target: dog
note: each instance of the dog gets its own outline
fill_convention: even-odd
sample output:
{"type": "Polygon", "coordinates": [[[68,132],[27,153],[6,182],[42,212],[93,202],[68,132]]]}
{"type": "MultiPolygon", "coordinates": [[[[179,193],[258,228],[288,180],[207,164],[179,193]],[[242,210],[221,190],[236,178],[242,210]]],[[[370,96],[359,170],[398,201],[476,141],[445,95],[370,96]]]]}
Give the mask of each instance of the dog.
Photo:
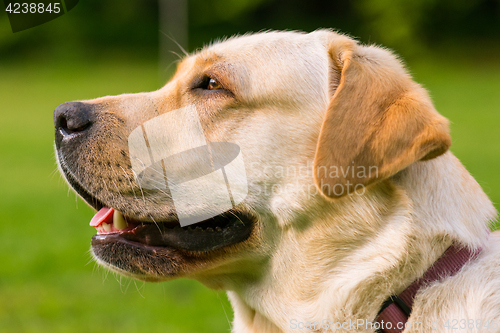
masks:
{"type": "MultiPolygon", "coordinates": [[[[399,59],[385,48],[363,45],[347,35],[330,30],[318,30],[311,33],[273,31],[233,37],[213,44],[181,60],[171,80],[157,91],[63,103],[54,110],[56,158],[62,174],[77,194],[98,212],[91,223],[99,231],[92,239],[92,253],[98,263],[111,270],[142,281],[165,281],[181,277],[195,279],[215,290],[226,290],[234,311],[233,333],[324,332],[334,331],[357,332],[391,331],[376,320],[388,303],[396,304],[403,292],[435,266],[451,248],[467,252],[466,259],[452,272],[436,273],[440,277],[422,282],[412,300],[411,312],[400,332],[478,332],[486,330],[500,333],[500,239],[488,230],[497,213],[486,194],[449,149],[451,142],[447,120],[436,111],[425,89],[413,81],[399,59]],[[239,178],[246,186],[243,200],[228,207],[218,207],[220,201],[204,196],[205,204],[187,201],[183,215],[195,218],[190,225],[181,226],[175,194],[191,195],[181,188],[145,186],[144,170],[135,168],[138,159],[130,142],[131,133],[162,122],[166,124],[158,133],[182,137],[160,147],[172,151],[173,158],[197,144],[182,144],[200,130],[209,149],[216,143],[233,143],[245,166],[239,178]],[[182,117],[160,118],[189,109],[194,120],[187,126],[182,117]]],[[[193,173],[196,158],[182,157],[169,164],[174,172],[193,173]]],[[[157,163],[161,181],[167,163],[157,163]]],[[[142,145],[151,149],[146,138],[142,145]]]]}

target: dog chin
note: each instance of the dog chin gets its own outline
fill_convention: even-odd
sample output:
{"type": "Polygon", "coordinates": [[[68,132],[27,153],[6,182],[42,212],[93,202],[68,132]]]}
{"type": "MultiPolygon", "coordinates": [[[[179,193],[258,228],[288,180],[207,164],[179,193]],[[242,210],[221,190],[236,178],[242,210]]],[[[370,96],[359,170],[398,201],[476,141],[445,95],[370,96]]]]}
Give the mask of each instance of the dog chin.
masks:
{"type": "Polygon", "coordinates": [[[242,247],[246,246],[247,238],[251,238],[254,230],[253,225],[245,240],[206,251],[183,250],[169,246],[155,246],[129,239],[120,232],[114,232],[106,234],[97,234],[92,237],[91,250],[94,257],[99,264],[117,273],[136,279],[149,282],[156,282],[169,280],[179,277],[188,276],[193,273],[197,273],[205,269],[210,269],[227,261],[231,255],[239,253],[242,247]]]}
{"type": "Polygon", "coordinates": [[[97,263],[105,268],[122,275],[139,280],[149,282],[157,282],[169,280],[180,276],[185,265],[182,256],[172,249],[149,249],[137,244],[125,241],[119,241],[95,244],[93,239],[91,248],[92,254],[97,263]]]}

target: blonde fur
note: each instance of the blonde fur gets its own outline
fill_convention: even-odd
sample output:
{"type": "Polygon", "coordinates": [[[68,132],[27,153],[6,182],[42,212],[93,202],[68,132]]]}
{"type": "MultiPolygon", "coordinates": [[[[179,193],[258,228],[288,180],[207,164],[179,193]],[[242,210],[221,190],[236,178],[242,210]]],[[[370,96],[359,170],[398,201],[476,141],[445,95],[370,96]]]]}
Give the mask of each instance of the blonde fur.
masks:
{"type": "MultiPolygon", "coordinates": [[[[294,329],[291,323],[321,322],[326,319],[342,323],[360,320],[373,321],[386,298],[402,291],[429,268],[453,242],[472,248],[483,247],[480,257],[464,266],[458,274],[425,287],[418,293],[409,322],[424,322],[423,329],[408,328],[403,332],[457,332],[442,326],[445,320],[495,320],[500,326],[500,241],[498,235],[489,235],[488,228],[497,215],[493,205],[477,183],[448,149],[450,142],[446,120],[435,111],[426,92],[412,80],[397,58],[386,49],[362,45],[346,36],[327,29],[308,34],[289,32],[269,32],[238,37],[214,44],[185,59],[170,82],[157,92],[101,98],[87,102],[106,106],[103,115],[126,120],[127,126],[113,129],[115,137],[125,137],[130,129],[158,114],[192,104],[198,108],[208,142],[237,142],[246,161],[249,194],[242,208],[258,217],[257,227],[249,240],[220,251],[175,262],[179,270],[176,276],[165,276],[151,271],[142,275],[128,274],[144,280],[167,280],[177,276],[193,277],[211,288],[227,290],[235,313],[232,332],[240,333],[326,332],[326,329],[294,329]],[[188,87],[194,76],[205,73],[216,79],[233,95],[209,99],[189,94],[188,87]],[[319,167],[344,169],[359,166],[378,167],[378,175],[371,177],[317,175],[319,167]],[[321,184],[345,186],[347,179],[362,186],[356,191],[348,190],[340,195],[333,194],[321,184]],[[429,328],[427,323],[442,320],[439,331],[429,328]]],[[[95,182],[82,176],[81,184],[101,200],[125,212],[133,207],[159,219],[172,208],[159,206],[154,199],[143,200],[111,193],[92,192],[95,182]]],[[[96,159],[115,161],[120,159],[118,142],[116,152],[107,149],[105,156],[96,149],[91,150],[96,159]]],[[[371,332],[375,330],[343,328],[339,332],[371,332]]],[[[79,169],[93,169],[82,160],[79,169]]],[[[97,260],[113,269],[102,257],[97,260]]],[[[133,179],[131,170],[124,170],[133,179]]]]}

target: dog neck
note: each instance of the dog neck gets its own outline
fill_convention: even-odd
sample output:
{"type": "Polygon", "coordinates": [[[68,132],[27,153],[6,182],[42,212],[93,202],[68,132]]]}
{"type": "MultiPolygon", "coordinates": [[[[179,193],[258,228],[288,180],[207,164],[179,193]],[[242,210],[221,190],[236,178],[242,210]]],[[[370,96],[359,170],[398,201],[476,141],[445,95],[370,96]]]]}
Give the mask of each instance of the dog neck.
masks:
{"type": "Polygon", "coordinates": [[[453,242],[473,248],[479,248],[485,245],[488,233],[487,224],[496,216],[496,212],[489,200],[477,183],[450,152],[433,161],[415,163],[388,181],[371,186],[363,196],[344,198],[337,202],[322,203],[332,207],[328,210],[323,206],[316,211],[328,211],[326,215],[320,216],[313,214],[314,218],[297,230],[293,228],[283,232],[272,256],[263,269],[265,273],[254,280],[231,283],[228,294],[235,311],[234,332],[251,332],[268,333],[291,332],[308,323],[337,322],[342,323],[355,322],[360,319],[373,322],[382,304],[389,296],[399,294],[426,271],[445,251],[453,242]]]}

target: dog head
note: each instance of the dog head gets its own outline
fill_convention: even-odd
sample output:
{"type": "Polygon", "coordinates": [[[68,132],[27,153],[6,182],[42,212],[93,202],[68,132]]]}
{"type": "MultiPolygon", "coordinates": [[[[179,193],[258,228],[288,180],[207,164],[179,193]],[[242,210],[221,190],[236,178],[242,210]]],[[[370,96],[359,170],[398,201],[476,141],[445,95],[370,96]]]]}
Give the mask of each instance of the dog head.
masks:
{"type": "Polygon", "coordinates": [[[270,32],[233,38],[210,46],[183,60],[171,80],[162,88],[154,92],[104,97],[92,100],[63,103],[54,112],[57,158],[62,173],[70,185],[85,201],[99,212],[95,219],[98,233],[92,240],[92,252],[99,263],[115,271],[141,280],[158,281],[183,276],[194,277],[209,283],[211,287],[224,287],[225,278],[239,273],[258,274],[257,266],[273,255],[289,233],[299,234],[306,226],[302,221],[331,210],[357,195],[362,196],[390,181],[390,177],[416,161],[434,158],[445,152],[450,144],[446,120],[435,111],[425,91],[412,81],[396,58],[389,52],[380,48],[363,46],[348,37],[330,31],[323,30],[312,33],[270,32]],[[181,227],[181,216],[193,222],[181,227]],[[214,178],[207,184],[200,179],[205,176],[214,178]]]}

